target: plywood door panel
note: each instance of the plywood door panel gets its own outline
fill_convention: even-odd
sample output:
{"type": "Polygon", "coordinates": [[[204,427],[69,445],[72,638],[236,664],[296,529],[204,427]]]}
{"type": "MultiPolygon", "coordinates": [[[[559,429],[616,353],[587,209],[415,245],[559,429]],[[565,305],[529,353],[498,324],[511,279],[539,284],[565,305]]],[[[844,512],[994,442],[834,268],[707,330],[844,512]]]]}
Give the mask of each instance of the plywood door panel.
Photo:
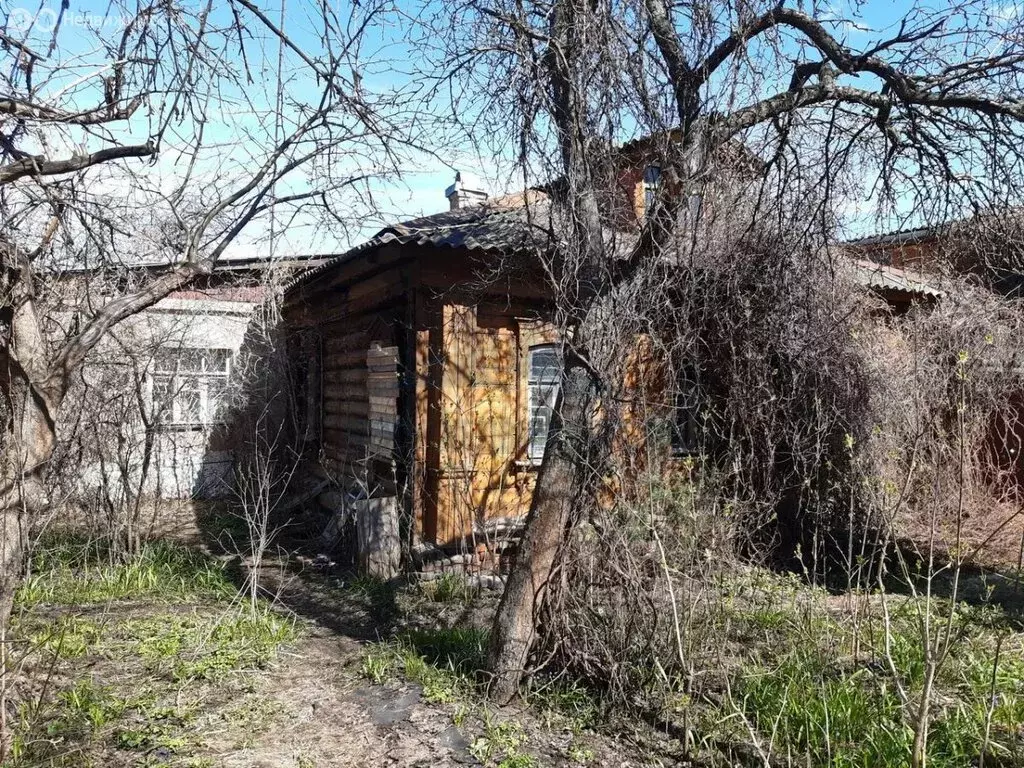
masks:
{"type": "Polygon", "coordinates": [[[437,510],[437,541],[448,544],[471,535],[475,527],[490,518],[525,515],[529,505],[529,480],[515,471],[519,410],[519,342],[514,318],[505,318],[504,323],[490,315],[486,327],[479,327],[474,307],[450,305],[443,309],[443,358],[439,468],[436,496],[437,510]]]}
{"type": "Polygon", "coordinates": [[[474,370],[474,311],[472,307],[448,304],[442,308],[442,351],[443,367],[440,384],[439,472],[437,498],[437,533],[439,542],[449,542],[472,529],[473,513],[470,497],[471,483],[475,462],[475,448],[472,427],[473,400],[472,385],[474,370]]]}

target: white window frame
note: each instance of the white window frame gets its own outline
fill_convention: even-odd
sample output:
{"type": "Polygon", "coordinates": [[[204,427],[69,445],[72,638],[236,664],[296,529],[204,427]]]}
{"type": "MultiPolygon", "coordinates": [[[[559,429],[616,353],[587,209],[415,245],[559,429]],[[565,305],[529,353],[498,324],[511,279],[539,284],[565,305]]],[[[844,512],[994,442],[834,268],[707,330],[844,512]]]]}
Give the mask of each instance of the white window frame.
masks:
{"type": "Polygon", "coordinates": [[[656,203],[661,183],[661,178],[662,172],[660,166],[653,164],[645,167],[642,180],[644,197],[644,217],[648,216],[656,203]]]}
{"type": "Polygon", "coordinates": [[[541,463],[549,434],[551,421],[553,417],[561,386],[561,375],[560,350],[559,345],[547,343],[530,346],[527,353],[527,402],[525,440],[525,463],[535,466],[541,463]],[[542,356],[549,356],[554,354],[555,366],[546,365],[541,369],[534,362],[542,356]]]}
{"type": "Polygon", "coordinates": [[[701,396],[698,372],[694,365],[688,364],[682,368],[677,376],[673,396],[673,408],[671,416],[671,447],[673,455],[680,456],[692,455],[699,450],[699,433],[701,418],[701,396]]]}
{"type": "Polygon", "coordinates": [[[201,429],[213,426],[223,421],[223,397],[214,395],[215,384],[221,394],[226,392],[233,365],[234,350],[227,348],[199,348],[174,346],[161,348],[153,358],[149,379],[149,389],[151,412],[159,428],[168,430],[201,429]],[[187,412],[191,410],[186,403],[185,396],[189,391],[198,396],[197,414],[193,417],[187,412]],[[164,382],[168,385],[169,414],[166,409],[158,390],[164,382]],[[219,356],[223,359],[223,365],[217,365],[214,360],[219,356]],[[189,356],[193,357],[194,363],[189,363],[189,356]]]}

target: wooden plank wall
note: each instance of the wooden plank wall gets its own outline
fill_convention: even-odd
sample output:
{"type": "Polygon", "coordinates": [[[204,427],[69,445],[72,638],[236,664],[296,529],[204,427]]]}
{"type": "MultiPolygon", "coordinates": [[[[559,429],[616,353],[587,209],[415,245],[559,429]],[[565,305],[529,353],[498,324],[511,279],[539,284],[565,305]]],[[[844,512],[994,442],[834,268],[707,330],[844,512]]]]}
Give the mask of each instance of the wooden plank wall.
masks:
{"type": "Polygon", "coordinates": [[[440,545],[464,544],[471,548],[483,543],[480,533],[488,520],[522,517],[528,512],[537,470],[524,461],[526,412],[525,356],[530,343],[546,343],[553,335],[518,317],[529,308],[512,306],[507,301],[471,304],[444,303],[431,314],[435,329],[423,329],[417,336],[417,461],[426,465],[417,506],[421,536],[440,545]]]}
{"type": "Polygon", "coordinates": [[[505,282],[493,298],[459,298],[461,289],[475,281],[474,256],[465,252],[392,245],[360,255],[289,294],[285,312],[291,327],[316,327],[322,340],[322,425],[320,446],[323,463],[343,484],[362,483],[378,496],[408,490],[416,538],[444,545],[466,540],[481,522],[502,517],[518,517],[527,513],[537,469],[516,463],[522,456],[525,437],[525,374],[522,369],[521,318],[542,315],[544,298],[535,281],[505,282]],[[415,369],[403,396],[402,370],[415,369]]]}
{"type": "MultiPolygon", "coordinates": [[[[426,329],[418,334],[417,363],[417,459],[428,465],[417,508],[422,536],[442,546],[464,545],[467,551],[488,543],[481,533],[487,522],[525,517],[531,503],[538,468],[527,460],[528,355],[531,347],[558,342],[557,334],[549,323],[524,318],[530,307],[511,307],[507,304],[480,302],[472,305],[444,302],[434,314],[435,330],[426,329]]],[[[621,425],[614,438],[615,458],[601,498],[610,503],[636,480],[651,458],[646,429],[654,411],[665,411],[667,385],[664,366],[658,364],[649,338],[641,336],[622,368],[624,401],[617,404],[621,425]]]]}
{"type": "Polygon", "coordinates": [[[323,466],[344,487],[353,490],[360,486],[372,496],[396,495],[395,441],[400,389],[399,339],[404,338],[409,288],[408,271],[400,249],[390,248],[354,260],[306,286],[289,299],[284,310],[290,324],[317,328],[322,341],[322,371],[320,456],[323,466]]]}

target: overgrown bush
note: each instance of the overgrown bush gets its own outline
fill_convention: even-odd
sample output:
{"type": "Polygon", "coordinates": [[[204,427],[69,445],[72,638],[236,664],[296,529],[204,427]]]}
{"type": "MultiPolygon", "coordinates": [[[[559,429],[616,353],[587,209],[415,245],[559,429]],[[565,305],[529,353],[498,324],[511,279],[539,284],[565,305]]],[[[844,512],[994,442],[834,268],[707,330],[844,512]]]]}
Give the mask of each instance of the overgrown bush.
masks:
{"type": "Polygon", "coordinates": [[[928,290],[903,307],[887,304],[866,288],[845,256],[769,230],[683,245],[674,269],[653,269],[620,290],[587,329],[591,365],[603,376],[582,461],[575,520],[547,590],[534,662],[540,673],[568,673],[615,706],[680,724],[694,748],[718,738],[786,763],[852,765],[907,763],[961,765],[980,757],[1015,765],[1020,750],[1019,690],[998,683],[1013,665],[995,644],[1021,642],[1002,617],[1000,630],[961,607],[971,567],[1016,563],[1020,542],[1020,394],[1024,389],[1017,345],[1023,317],[1016,303],[951,276],[931,276],[928,290]],[[676,441],[681,393],[700,401],[683,456],[676,441]],[[792,581],[751,570],[764,565],[794,573],[792,581]],[[894,588],[907,596],[898,615],[891,613],[894,588]],[[824,591],[822,586],[846,593],[841,610],[824,591]]]}

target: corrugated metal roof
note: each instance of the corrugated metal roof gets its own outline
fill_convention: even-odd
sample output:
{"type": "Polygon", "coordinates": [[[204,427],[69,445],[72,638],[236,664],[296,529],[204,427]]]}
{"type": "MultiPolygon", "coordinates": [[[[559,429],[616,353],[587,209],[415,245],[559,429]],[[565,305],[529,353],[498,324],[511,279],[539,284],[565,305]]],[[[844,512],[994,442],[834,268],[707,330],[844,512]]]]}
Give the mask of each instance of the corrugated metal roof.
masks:
{"type": "Polygon", "coordinates": [[[854,278],[860,285],[877,290],[889,290],[900,291],[935,298],[943,297],[943,291],[923,275],[913,275],[905,270],[862,259],[851,259],[854,270],[854,278]]]}
{"type": "Polygon", "coordinates": [[[484,205],[448,211],[414,219],[385,228],[369,240],[300,274],[286,286],[286,290],[291,290],[363,253],[392,243],[478,251],[510,253],[548,248],[552,241],[550,215],[550,207],[545,201],[530,205],[511,208],[506,206],[484,205]]]}
{"type": "Polygon", "coordinates": [[[850,246],[861,247],[880,245],[905,245],[917,243],[935,237],[940,233],[936,227],[917,227],[875,234],[847,241],[843,244],[850,246]]]}
{"type": "MultiPolygon", "coordinates": [[[[383,229],[369,240],[339,255],[327,258],[321,263],[297,275],[285,288],[289,291],[364,253],[389,244],[426,246],[505,254],[550,248],[554,240],[551,205],[546,200],[527,206],[510,207],[491,204],[449,211],[409,220],[383,229]]],[[[914,275],[905,270],[863,259],[854,258],[849,260],[853,267],[854,278],[860,285],[876,290],[898,291],[940,299],[944,292],[923,275],[914,275]]]]}

